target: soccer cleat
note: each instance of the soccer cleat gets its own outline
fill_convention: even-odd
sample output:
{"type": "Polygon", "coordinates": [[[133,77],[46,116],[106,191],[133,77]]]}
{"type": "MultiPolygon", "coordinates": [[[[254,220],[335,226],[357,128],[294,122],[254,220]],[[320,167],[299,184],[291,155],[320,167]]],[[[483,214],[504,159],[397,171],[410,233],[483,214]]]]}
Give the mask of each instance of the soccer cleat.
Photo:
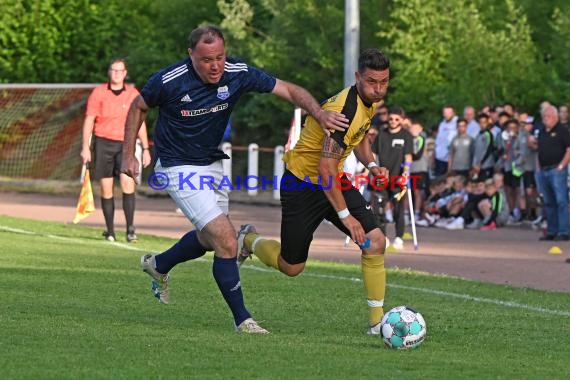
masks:
{"type": "Polygon", "coordinates": [[[155,264],[155,258],[152,254],[148,254],[141,257],[141,264],[142,270],[151,276],[152,280],[151,287],[155,297],[162,303],[167,304],[169,303],[169,290],[168,286],[169,282],[169,278],[168,274],[162,274],[156,271],[155,264]]]}
{"type": "Polygon", "coordinates": [[[404,247],[404,243],[402,239],[400,237],[396,237],[392,243],[391,244],[392,247],[397,250],[402,250],[404,247]]]}
{"type": "Polygon", "coordinates": [[[373,326],[369,326],[367,331],[367,335],[381,335],[381,322],[380,322],[373,326]]]}
{"type": "Polygon", "coordinates": [[[236,326],[236,330],[237,332],[253,334],[269,334],[269,331],[268,331],[262,327],[253,319],[249,318],[245,320],[238,326],[236,326]]]}
{"type": "Polygon", "coordinates": [[[558,234],[554,239],[554,241],[568,241],[570,240],[570,236],[566,234],[558,234]]]}
{"type": "Polygon", "coordinates": [[[133,243],[138,241],[138,238],[136,234],[134,233],[127,233],[126,240],[127,238],[127,242],[133,242],[133,243]]]}
{"type": "Polygon", "coordinates": [[[126,238],[127,242],[137,242],[138,240],[138,238],[135,232],[135,229],[133,228],[127,230],[126,238]]]}
{"type": "Polygon", "coordinates": [[[104,231],[102,235],[105,239],[106,240],[110,242],[115,242],[116,240],[114,233],[109,233],[108,231],[104,231]]]}
{"type": "Polygon", "coordinates": [[[245,224],[240,227],[240,229],[237,234],[237,242],[238,246],[237,257],[237,263],[240,267],[246,259],[251,257],[253,252],[248,249],[245,244],[245,236],[250,233],[256,233],[256,230],[254,226],[250,224],[245,224]]]}

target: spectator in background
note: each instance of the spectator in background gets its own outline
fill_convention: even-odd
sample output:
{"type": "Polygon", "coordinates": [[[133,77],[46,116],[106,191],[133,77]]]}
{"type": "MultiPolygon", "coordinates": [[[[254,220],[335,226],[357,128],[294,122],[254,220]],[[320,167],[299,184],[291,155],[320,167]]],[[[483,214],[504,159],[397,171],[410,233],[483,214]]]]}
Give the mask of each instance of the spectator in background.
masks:
{"type": "Polygon", "coordinates": [[[506,128],[499,137],[504,142],[504,153],[502,157],[502,170],[504,174],[504,190],[507,203],[512,214],[511,222],[516,222],[520,220],[521,216],[521,212],[517,205],[517,197],[520,187],[520,181],[523,171],[516,163],[520,161],[519,159],[521,152],[519,136],[519,124],[517,119],[510,119],[506,124],[506,128]]]}
{"type": "Polygon", "coordinates": [[[522,128],[519,133],[519,137],[520,155],[517,164],[523,171],[523,184],[525,191],[525,205],[526,213],[523,212],[525,218],[529,220],[533,220],[537,218],[537,198],[538,196],[536,187],[535,176],[537,154],[535,150],[530,149],[528,143],[529,137],[532,137],[533,118],[527,116],[522,128]]]}
{"type": "Polygon", "coordinates": [[[569,130],[570,126],[568,118],[568,106],[565,104],[559,106],[559,113],[560,125],[565,128],[569,130]]]}
{"type": "Polygon", "coordinates": [[[515,108],[513,104],[508,102],[503,104],[503,112],[504,112],[509,115],[509,118],[514,118],[516,113],[515,108]]]}
{"type": "Polygon", "coordinates": [[[435,149],[434,176],[439,176],[447,173],[449,156],[449,147],[452,140],[457,133],[457,118],[453,109],[449,104],[443,108],[442,115],[443,113],[443,119],[439,124],[437,136],[435,142],[435,149]]]}
{"type": "Polygon", "coordinates": [[[488,113],[490,122],[490,126],[489,128],[493,133],[495,135],[500,131],[499,120],[499,114],[503,112],[503,108],[500,106],[496,106],[494,107],[490,107],[490,112],[488,113]]]}
{"type": "Polygon", "coordinates": [[[371,120],[371,125],[376,126],[379,132],[380,131],[389,127],[389,122],[388,124],[389,119],[389,111],[388,107],[384,104],[381,104],[376,110],[375,114],[374,115],[371,120]]]}
{"type": "Polygon", "coordinates": [[[232,126],[233,128],[231,117],[228,121],[228,122],[224,131],[224,132],[221,143],[227,142],[231,142],[232,126]]]}
{"type": "Polygon", "coordinates": [[[486,198],[480,201],[478,205],[479,212],[483,217],[483,224],[480,229],[488,231],[494,230],[498,227],[503,226],[507,223],[509,216],[509,212],[508,205],[506,201],[503,186],[503,176],[498,173],[494,175],[493,180],[487,180],[485,184],[485,192],[486,198]]]}
{"type": "MultiPolygon", "coordinates": [[[[380,130],[378,137],[377,142],[372,149],[376,154],[378,158],[378,166],[387,168],[390,176],[390,182],[387,187],[383,190],[378,191],[378,197],[372,197],[372,200],[378,200],[377,204],[371,204],[373,212],[385,236],[386,235],[385,220],[383,220],[386,204],[408,184],[395,181],[401,180],[401,176],[408,178],[412,164],[413,142],[413,136],[402,127],[402,123],[405,118],[405,114],[403,109],[399,107],[391,107],[389,113],[389,129],[380,130]]],[[[396,230],[396,236],[391,244],[395,249],[399,250],[403,249],[403,236],[405,228],[404,207],[403,198],[395,202],[394,213],[394,218],[396,230]]]]}
{"type": "Polygon", "coordinates": [[[481,129],[479,134],[475,140],[472,166],[471,173],[476,179],[481,179],[483,180],[492,177],[495,160],[494,159],[494,137],[489,129],[490,125],[490,120],[488,114],[478,114],[478,121],[481,129]]]}
{"type": "Polygon", "coordinates": [[[474,139],[476,138],[480,130],[480,127],[476,120],[476,115],[474,107],[470,106],[466,106],[464,110],[463,117],[467,122],[467,134],[473,138],[474,139]]]}
{"type": "MultiPolygon", "coordinates": [[[[114,178],[119,178],[122,191],[122,205],[126,221],[126,240],[131,243],[137,240],[134,223],[135,201],[135,180],[127,175],[120,173],[125,125],[128,111],[132,102],[139,94],[135,87],[125,84],[127,73],[126,62],[122,59],[114,59],[108,69],[108,82],[95,88],[90,95],[87,101],[87,108],[83,126],[82,147],[81,155],[84,165],[92,161],[91,150],[91,142],[94,150],[94,166],[91,167],[93,180],[99,180],[101,188],[101,205],[107,229],[102,233],[105,239],[112,242],[116,240],[114,228],[114,178]]],[[[145,168],[151,163],[146,125],[143,121],[137,136],[142,146],[142,163],[145,168]]]]}
{"type": "Polygon", "coordinates": [[[569,222],[568,197],[568,176],[567,167],[570,160],[570,132],[559,124],[558,111],[553,105],[546,105],[541,109],[542,122],[545,128],[539,129],[538,139],[530,138],[529,143],[532,148],[538,149],[538,161],[540,168],[539,174],[543,195],[547,221],[547,233],[539,240],[553,241],[568,241],[570,232],[569,222]]]}
{"type": "Polygon", "coordinates": [[[429,153],[427,152],[426,145],[427,136],[423,130],[423,126],[417,122],[413,122],[409,130],[409,131],[413,137],[413,143],[412,166],[410,170],[411,175],[416,176],[416,186],[413,190],[414,213],[418,222],[421,218],[423,208],[423,204],[429,184],[429,176],[428,172],[429,166],[429,153]]]}
{"type": "Polygon", "coordinates": [[[450,143],[449,150],[448,173],[452,172],[467,178],[472,165],[474,148],[474,140],[467,132],[468,125],[467,120],[462,118],[457,121],[457,134],[450,143]]]}

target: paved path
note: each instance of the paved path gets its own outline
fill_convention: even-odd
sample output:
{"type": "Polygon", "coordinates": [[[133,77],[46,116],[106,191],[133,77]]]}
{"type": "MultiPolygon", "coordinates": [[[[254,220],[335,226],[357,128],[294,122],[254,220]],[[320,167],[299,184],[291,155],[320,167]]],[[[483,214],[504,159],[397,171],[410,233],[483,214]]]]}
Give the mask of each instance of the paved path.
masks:
{"type": "MultiPolygon", "coordinates": [[[[450,231],[421,227],[418,231],[420,243],[420,250],[415,253],[408,241],[404,252],[386,255],[387,267],[409,268],[432,273],[440,273],[493,283],[570,292],[570,265],[564,261],[570,257],[570,244],[564,241],[557,245],[565,252],[559,256],[546,253],[553,244],[537,241],[539,232],[520,228],[506,228],[488,232],[478,231],[450,231]]],[[[18,217],[52,221],[69,222],[73,219],[77,199],[73,196],[0,192],[0,214],[18,217]]],[[[178,238],[192,227],[184,217],[174,213],[175,205],[167,197],[154,197],[138,196],[135,220],[139,233],[178,238]]],[[[275,202],[267,201],[265,205],[253,204],[242,194],[232,194],[231,212],[230,216],[235,226],[248,222],[254,223],[260,233],[274,239],[279,237],[280,208],[271,206],[275,202]]],[[[324,224],[317,230],[310,254],[312,258],[330,261],[360,263],[358,247],[351,243],[349,248],[344,248],[344,235],[331,226],[324,224]]],[[[104,222],[100,208],[93,214],[80,224],[103,229],[104,222]]],[[[124,217],[117,201],[116,231],[124,231],[124,217]]],[[[117,237],[123,239],[122,232],[117,237]]]]}

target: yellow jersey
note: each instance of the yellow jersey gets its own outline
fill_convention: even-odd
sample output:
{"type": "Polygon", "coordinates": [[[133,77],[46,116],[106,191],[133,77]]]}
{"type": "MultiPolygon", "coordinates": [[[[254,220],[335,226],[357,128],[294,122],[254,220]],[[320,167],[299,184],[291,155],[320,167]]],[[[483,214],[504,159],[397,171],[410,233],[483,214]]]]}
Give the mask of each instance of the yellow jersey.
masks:
{"type": "MultiPolygon", "coordinates": [[[[362,140],[370,127],[370,121],[374,113],[375,105],[365,103],[358,94],[355,85],[344,89],[337,94],[326,100],[322,106],[322,110],[339,112],[345,115],[349,122],[349,128],[343,131],[331,131],[331,136],[344,150],[338,168],[339,173],[343,171],[343,163],[353,150],[362,140]]],[[[323,142],[325,134],[318,122],[312,116],[308,116],[301,132],[300,137],[293,149],[286,152],[283,158],[288,169],[298,178],[306,181],[308,177],[311,183],[318,184],[318,164],[320,160],[323,142]]]]}

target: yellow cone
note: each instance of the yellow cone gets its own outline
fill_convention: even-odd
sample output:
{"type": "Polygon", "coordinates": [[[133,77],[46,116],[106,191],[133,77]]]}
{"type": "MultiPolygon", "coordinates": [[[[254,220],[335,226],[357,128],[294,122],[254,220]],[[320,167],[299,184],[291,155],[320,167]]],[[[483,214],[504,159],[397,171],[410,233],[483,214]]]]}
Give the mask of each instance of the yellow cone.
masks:
{"type": "Polygon", "coordinates": [[[397,253],[400,252],[391,245],[387,248],[386,247],[385,253],[397,253]]]}
{"type": "Polygon", "coordinates": [[[562,254],[562,252],[561,248],[557,246],[554,246],[550,248],[548,252],[550,254],[562,254]]]}
{"type": "Polygon", "coordinates": [[[409,241],[413,240],[413,237],[411,233],[407,232],[406,231],[403,235],[402,239],[405,241],[409,241]]]}

